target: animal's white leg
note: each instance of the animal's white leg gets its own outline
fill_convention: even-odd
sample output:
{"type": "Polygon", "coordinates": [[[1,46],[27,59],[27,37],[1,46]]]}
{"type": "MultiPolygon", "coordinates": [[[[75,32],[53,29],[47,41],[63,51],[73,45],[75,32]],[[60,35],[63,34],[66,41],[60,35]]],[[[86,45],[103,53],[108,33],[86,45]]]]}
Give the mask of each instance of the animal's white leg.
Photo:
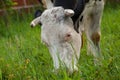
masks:
{"type": "Polygon", "coordinates": [[[84,11],[83,12],[84,22],[82,22],[86,25],[84,25],[85,29],[85,32],[87,37],[88,49],[88,53],[87,51],[88,54],[91,53],[93,54],[95,60],[95,64],[98,62],[100,57],[101,57],[100,48],[100,27],[102,14],[104,6],[104,1],[102,0],[98,0],[94,1],[94,0],[93,1],[91,0],[91,2],[89,2],[86,6],[84,11]]]}
{"type": "MultiPolygon", "coordinates": [[[[94,37],[96,40],[92,40],[92,38],[89,35],[87,39],[88,39],[87,42],[88,42],[88,52],[87,52],[89,54],[92,53],[94,57],[94,62],[96,66],[96,64],[99,64],[99,61],[103,57],[101,56],[101,52],[100,52],[100,41],[99,40],[100,40],[100,35],[97,35],[94,37]],[[97,38],[99,38],[97,39],[97,38]],[[97,41],[98,40],[98,41],[97,41]]],[[[94,33],[95,34],[95,33],[94,33]]]]}

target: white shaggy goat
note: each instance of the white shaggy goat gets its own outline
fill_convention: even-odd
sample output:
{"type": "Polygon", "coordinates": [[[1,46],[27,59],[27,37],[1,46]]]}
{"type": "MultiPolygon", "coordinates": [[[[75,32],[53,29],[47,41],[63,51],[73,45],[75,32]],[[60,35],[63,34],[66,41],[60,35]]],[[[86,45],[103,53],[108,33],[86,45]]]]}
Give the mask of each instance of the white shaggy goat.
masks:
{"type": "Polygon", "coordinates": [[[74,14],[74,11],[67,9],[65,9],[61,7],[56,7],[49,9],[45,10],[41,16],[35,19],[31,22],[31,26],[33,26],[33,28],[36,24],[40,23],[42,24],[41,29],[41,37],[42,41],[46,44],[49,49],[51,55],[53,60],[54,66],[55,69],[59,69],[60,65],[61,64],[67,67],[67,69],[71,72],[78,70],[76,65],[77,65],[78,60],[80,55],[81,41],[81,34],[76,32],[74,29],[73,20],[72,22],[71,16],[75,15],[74,14]]]}

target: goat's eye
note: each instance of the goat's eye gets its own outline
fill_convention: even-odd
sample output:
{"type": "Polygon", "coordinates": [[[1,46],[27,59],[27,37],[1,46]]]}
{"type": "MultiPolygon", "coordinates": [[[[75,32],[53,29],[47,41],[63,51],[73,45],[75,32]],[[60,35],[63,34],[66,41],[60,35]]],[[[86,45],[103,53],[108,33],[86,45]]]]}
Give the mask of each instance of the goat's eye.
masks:
{"type": "Polygon", "coordinates": [[[71,33],[66,33],[68,34],[65,34],[64,40],[66,41],[70,41],[72,37],[71,33]]]}

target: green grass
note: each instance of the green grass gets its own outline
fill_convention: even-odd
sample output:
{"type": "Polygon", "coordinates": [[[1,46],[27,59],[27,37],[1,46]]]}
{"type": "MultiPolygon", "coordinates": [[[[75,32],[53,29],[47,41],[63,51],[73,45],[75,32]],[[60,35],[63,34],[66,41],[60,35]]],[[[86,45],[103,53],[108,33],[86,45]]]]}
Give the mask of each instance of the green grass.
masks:
{"type": "Polygon", "coordinates": [[[78,67],[79,65],[79,70],[78,72],[71,75],[68,75],[64,69],[59,69],[59,73],[55,73],[51,70],[53,70],[53,65],[51,57],[48,50],[46,46],[45,46],[41,43],[40,34],[40,28],[39,26],[33,29],[29,27],[30,22],[32,19],[33,14],[25,15],[22,18],[18,16],[15,16],[14,19],[10,17],[9,21],[9,25],[10,26],[6,27],[3,21],[3,19],[0,19],[0,80],[120,80],[120,6],[113,7],[109,5],[108,4],[105,8],[103,15],[101,29],[102,36],[101,37],[101,52],[104,58],[104,60],[102,60],[102,66],[94,66],[93,61],[93,57],[86,54],[86,47],[85,45],[81,51],[81,58],[80,56],[78,67]]]}

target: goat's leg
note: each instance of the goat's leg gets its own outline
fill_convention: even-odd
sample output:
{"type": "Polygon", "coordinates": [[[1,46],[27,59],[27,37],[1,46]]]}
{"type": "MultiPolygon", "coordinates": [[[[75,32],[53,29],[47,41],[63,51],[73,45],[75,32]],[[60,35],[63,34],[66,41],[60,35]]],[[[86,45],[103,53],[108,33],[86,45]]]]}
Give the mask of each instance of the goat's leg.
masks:
{"type": "Polygon", "coordinates": [[[94,59],[96,65],[97,62],[98,64],[99,59],[102,57],[100,51],[101,53],[100,48],[100,17],[99,17],[95,15],[94,17],[92,16],[93,17],[89,16],[88,17],[85,22],[86,22],[85,25],[85,31],[87,38],[88,49],[87,54],[88,54],[92,53],[94,57],[95,61],[94,59]]]}
{"type": "Polygon", "coordinates": [[[91,54],[94,56],[94,60],[95,66],[98,62],[98,65],[100,61],[99,61],[102,57],[100,47],[100,30],[96,32],[94,32],[91,34],[87,34],[87,39],[88,49],[87,54],[93,53],[91,54]]]}

